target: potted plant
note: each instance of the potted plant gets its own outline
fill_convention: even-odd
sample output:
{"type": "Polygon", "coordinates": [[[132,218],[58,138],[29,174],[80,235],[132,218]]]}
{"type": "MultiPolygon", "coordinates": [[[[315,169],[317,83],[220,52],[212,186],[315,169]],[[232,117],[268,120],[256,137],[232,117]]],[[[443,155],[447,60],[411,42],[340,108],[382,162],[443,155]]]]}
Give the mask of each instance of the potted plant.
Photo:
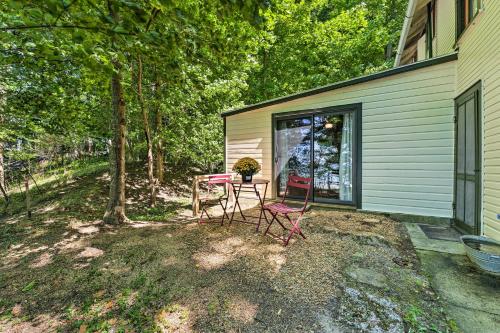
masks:
{"type": "Polygon", "coordinates": [[[244,182],[251,182],[252,180],[252,176],[257,173],[261,170],[261,168],[259,164],[255,159],[249,157],[245,157],[240,159],[233,165],[232,171],[236,172],[242,176],[243,183],[244,182]]]}

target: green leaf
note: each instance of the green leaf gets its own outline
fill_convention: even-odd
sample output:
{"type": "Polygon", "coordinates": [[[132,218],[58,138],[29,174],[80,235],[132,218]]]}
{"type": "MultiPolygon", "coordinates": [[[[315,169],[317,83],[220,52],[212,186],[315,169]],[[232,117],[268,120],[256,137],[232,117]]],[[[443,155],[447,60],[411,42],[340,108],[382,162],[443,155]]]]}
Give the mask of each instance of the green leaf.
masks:
{"type": "Polygon", "coordinates": [[[28,292],[32,290],[36,286],[36,282],[37,281],[33,280],[25,286],[21,291],[24,292],[28,292]]]}

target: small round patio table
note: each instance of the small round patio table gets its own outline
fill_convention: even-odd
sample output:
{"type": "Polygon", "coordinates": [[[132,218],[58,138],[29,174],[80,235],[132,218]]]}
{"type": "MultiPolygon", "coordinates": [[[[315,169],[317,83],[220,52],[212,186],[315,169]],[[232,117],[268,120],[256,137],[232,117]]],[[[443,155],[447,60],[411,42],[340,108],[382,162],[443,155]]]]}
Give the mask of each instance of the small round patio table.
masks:
{"type": "Polygon", "coordinates": [[[229,222],[230,224],[234,221],[244,223],[257,225],[256,230],[258,233],[262,217],[265,199],[268,186],[270,181],[266,179],[252,179],[252,181],[245,182],[241,179],[236,179],[229,182],[232,186],[234,197],[235,200],[231,217],[229,222]],[[259,217],[255,216],[245,215],[243,213],[239,201],[241,192],[246,193],[252,193],[256,196],[252,197],[244,197],[250,199],[258,199],[260,208],[260,212],[259,217]],[[236,207],[238,207],[243,220],[235,219],[236,207]],[[258,222],[253,222],[247,219],[247,217],[259,218],[258,222]],[[260,195],[261,192],[259,191],[258,186],[262,186],[264,191],[263,192],[263,196],[260,195]]]}

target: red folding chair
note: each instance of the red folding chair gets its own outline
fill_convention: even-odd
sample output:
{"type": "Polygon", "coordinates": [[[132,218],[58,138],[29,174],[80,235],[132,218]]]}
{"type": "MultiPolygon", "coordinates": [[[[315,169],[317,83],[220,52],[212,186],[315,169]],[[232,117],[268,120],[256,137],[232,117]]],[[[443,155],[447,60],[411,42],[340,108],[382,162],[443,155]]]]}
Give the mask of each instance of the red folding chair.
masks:
{"type": "Polygon", "coordinates": [[[267,222],[266,210],[273,216],[271,222],[268,222],[268,226],[265,232],[265,235],[269,233],[274,237],[283,241],[285,246],[287,246],[289,241],[295,232],[304,238],[306,238],[299,226],[300,221],[306,209],[312,185],[312,178],[307,178],[291,175],[290,175],[285,189],[285,193],[281,202],[279,203],[271,203],[263,206],[265,218],[267,222]],[[306,194],[304,204],[301,208],[290,207],[284,203],[290,187],[299,188],[305,190],[306,194]],[[284,230],[289,230],[289,234],[288,237],[279,237],[269,232],[270,227],[274,221],[277,221],[284,230]],[[281,216],[288,220],[292,227],[291,229],[286,228],[284,224],[277,217],[281,216]],[[290,217],[295,214],[295,218],[290,217]]]}
{"type": "Polygon", "coordinates": [[[232,174],[216,174],[208,176],[207,187],[206,195],[200,197],[201,214],[199,220],[199,224],[208,223],[220,223],[222,226],[226,216],[229,220],[229,216],[227,213],[227,205],[228,205],[230,189],[225,189],[226,185],[231,183],[232,178],[232,174]],[[222,207],[223,213],[222,217],[220,221],[212,221],[212,219],[208,213],[207,208],[219,205],[222,207]],[[203,214],[205,213],[208,219],[209,220],[203,220],[203,214]]]}

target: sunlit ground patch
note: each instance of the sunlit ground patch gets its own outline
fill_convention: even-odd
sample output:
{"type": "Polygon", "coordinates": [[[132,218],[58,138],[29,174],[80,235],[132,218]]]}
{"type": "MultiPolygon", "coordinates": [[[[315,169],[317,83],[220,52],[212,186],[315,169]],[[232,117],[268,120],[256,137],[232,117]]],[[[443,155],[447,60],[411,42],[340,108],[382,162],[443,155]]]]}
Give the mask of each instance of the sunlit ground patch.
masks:
{"type": "Polygon", "coordinates": [[[268,259],[273,269],[274,273],[278,273],[281,269],[284,264],[285,264],[286,260],[286,258],[284,254],[278,253],[268,254],[268,259]]]}
{"type": "Polygon", "coordinates": [[[46,219],[42,222],[46,225],[50,225],[55,223],[57,221],[53,218],[48,218],[46,219]]]}
{"type": "Polygon", "coordinates": [[[42,207],[41,207],[34,211],[34,214],[38,215],[39,214],[47,213],[55,210],[59,208],[61,204],[57,203],[51,203],[47,205],[42,207]]]}
{"type": "Polygon", "coordinates": [[[155,319],[156,325],[160,332],[167,333],[183,333],[192,332],[192,330],[189,321],[189,317],[190,313],[189,309],[183,306],[175,304],[168,306],[163,309],[156,315],[155,319]]]}
{"type": "Polygon", "coordinates": [[[30,322],[19,322],[16,320],[12,320],[8,318],[0,319],[0,332],[17,333],[38,333],[57,332],[57,328],[63,323],[58,317],[54,317],[48,314],[40,314],[35,319],[30,322]]]}
{"type": "Polygon", "coordinates": [[[255,319],[258,309],[258,305],[252,303],[247,300],[240,297],[236,297],[229,302],[229,312],[230,316],[234,319],[242,322],[246,324],[252,323],[255,319]]]}
{"type": "Polygon", "coordinates": [[[104,253],[105,252],[97,248],[91,247],[86,247],[83,251],[78,254],[78,257],[81,258],[94,258],[102,256],[104,253]]]}
{"type": "Polygon", "coordinates": [[[186,228],[188,229],[192,229],[198,226],[198,223],[196,222],[191,222],[193,223],[186,224],[186,228]]]}
{"type": "Polygon", "coordinates": [[[97,233],[99,230],[99,228],[95,226],[91,225],[92,226],[83,226],[79,227],[76,229],[79,233],[84,234],[88,234],[97,233]]]}
{"type": "Polygon", "coordinates": [[[167,256],[163,261],[163,265],[168,267],[169,266],[174,266],[180,263],[180,261],[177,257],[173,256],[167,256]]]}
{"type": "Polygon", "coordinates": [[[2,267],[12,267],[18,264],[20,259],[24,258],[30,254],[37,253],[48,249],[48,246],[42,245],[44,246],[38,246],[33,248],[25,246],[22,244],[18,244],[10,247],[3,259],[1,263],[2,267]]]}
{"type": "Polygon", "coordinates": [[[197,267],[207,270],[215,269],[223,267],[227,263],[233,259],[231,255],[218,253],[195,253],[192,258],[197,262],[197,267]]]}
{"type": "Polygon", "coordinates": [[[74,234],[54,244],[54,248],[63,251],[68,251],[75,250],[83,248],[87,245],[88,241],[87,240],[83,238],[79,238],[78,234],[74,234]]]}
{"type": "Polygon", "coordinates": [[[193,258],[196,262],[198,267],[207,270],[220,268],[226,264],[243,255],[248,254],[250,248],[242,238],[238,237],[230,237],[226,239],[210,241],[209,249],[194,254],[193,258]]]}
{"type": "Polygon", "coordinates": [[[30,265],[31,268],[38,268],[43,267],[52,263],[52,254],[47,252],[44,252],[46,253],[42,253],[34,262],[33,261],[30,265]]]}

